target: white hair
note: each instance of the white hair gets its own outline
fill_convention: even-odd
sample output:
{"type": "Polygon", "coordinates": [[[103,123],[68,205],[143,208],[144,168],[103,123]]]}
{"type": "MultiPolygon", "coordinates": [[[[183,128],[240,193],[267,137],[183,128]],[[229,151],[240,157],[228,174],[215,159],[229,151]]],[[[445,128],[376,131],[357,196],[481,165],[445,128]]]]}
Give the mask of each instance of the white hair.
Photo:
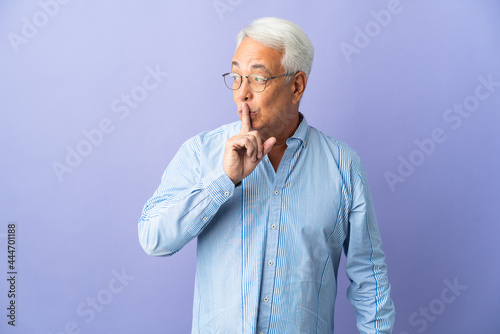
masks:
{"type": "Polygon", "coordinates": [[[238,34],[236,38],[237,48],[245,38],[248,37],[263,45],[283,52],[281,63],[287,73],[295,73],[301,71],[305,72],[307,79],[311,71],[314,54],[314,48],[312,43],[308,37],[301,28],[292,22],[286,20],[273,17],[267,17],[255,20],[248,26],[242,29],[238,34]]]}

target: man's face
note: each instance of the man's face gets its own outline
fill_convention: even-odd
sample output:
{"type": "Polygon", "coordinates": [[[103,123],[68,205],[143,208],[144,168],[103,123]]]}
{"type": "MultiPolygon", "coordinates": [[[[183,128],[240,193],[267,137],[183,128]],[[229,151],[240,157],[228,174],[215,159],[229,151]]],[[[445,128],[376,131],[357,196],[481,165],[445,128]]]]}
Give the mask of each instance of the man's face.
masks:
{"type": "MultiPolygon", "coordinates": [[[[287,131],[289,121],[293,119],[294,107],[296,115],[297,105],[292,103],[293,89],[292,84],[285,84],[287,77],[281,77],[267,81],[266,89],[262,92],[253,92],[249,87],[247,79],[244,78],[240,89],[234,91],[234,100],[237,106],[240,119],[242,107],[245,102],[248,105],[253,129],[261,131],[263,135],[267,137],[279,135],[287,131]]],[[[260,74],[268,78],[280,75],[285,74],[284,69],[281,64],[283,53],[275,49],[266,47],[255,41],[249,38],[245,38],[236,51],[232,61],[232,72],[242,75],[260,74]]]]}

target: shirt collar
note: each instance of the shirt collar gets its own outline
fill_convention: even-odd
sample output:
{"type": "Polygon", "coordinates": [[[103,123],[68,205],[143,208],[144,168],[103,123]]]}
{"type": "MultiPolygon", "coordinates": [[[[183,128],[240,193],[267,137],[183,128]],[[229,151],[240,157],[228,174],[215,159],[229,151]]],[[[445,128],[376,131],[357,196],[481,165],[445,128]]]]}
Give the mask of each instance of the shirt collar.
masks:
{"type": "Polygon", "coordinates": [[[299,112],[299,115],[300,123],[298,127],[293,136],[292,136],[287,140],[293,139],[291,138],[296,139],[300,141],[305,148],[307,145],[309,134],[309,126],[303,114],[299,112]]]}

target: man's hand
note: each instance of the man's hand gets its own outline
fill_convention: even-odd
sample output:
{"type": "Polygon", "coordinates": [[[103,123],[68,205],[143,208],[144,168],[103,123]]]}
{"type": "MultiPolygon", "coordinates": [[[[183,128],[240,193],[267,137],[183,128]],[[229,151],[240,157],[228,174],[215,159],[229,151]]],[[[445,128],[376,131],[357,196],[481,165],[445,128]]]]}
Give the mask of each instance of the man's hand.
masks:
{"type": "Polygon", "coordinates": [[[242,124],[240,134],[232,137],[226,142],[223,167],[225,172],[235,185],[239,183],[251,173],[262,159],[266,155],[271,151],[276,142],[276,138],[272,137],[268,139],[264,142],[259,132],[255,130],[251,131],[251,123],[248,105],[246,103],[242,105],[242,114],[241,118],[242,124]]]}

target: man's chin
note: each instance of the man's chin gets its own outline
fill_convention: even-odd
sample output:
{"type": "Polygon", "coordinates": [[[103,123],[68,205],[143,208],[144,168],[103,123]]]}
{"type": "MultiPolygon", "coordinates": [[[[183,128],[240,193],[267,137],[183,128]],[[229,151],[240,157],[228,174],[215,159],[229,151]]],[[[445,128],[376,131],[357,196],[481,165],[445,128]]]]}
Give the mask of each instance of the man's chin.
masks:
{"type": "Polygon", "coordinates": [[[251,126],[253,130],[256,130],[260,132],[264,127],[263,126],[258,117],[254,117],[256,118],[251,118],[251,126]]]}
{"type": "Polygon", "coordinates": [[[261,121],[260,116],[259,114],[254,114],[253,117],[251,115],[251,129],[259,132],[262,138],[265,140],[271,137],[275,136],[274,131],[271,130],[266,124],[261,121]]]}
{"type": "Polygon", "coordinates": [[[274,131],[272,131],[269,127],[263,126],[258,126],[253,129],[256,130],[260,133],[260,134],[263,139],[266,140],[271,137],[274,137],[275,135],[274,131]]]}

